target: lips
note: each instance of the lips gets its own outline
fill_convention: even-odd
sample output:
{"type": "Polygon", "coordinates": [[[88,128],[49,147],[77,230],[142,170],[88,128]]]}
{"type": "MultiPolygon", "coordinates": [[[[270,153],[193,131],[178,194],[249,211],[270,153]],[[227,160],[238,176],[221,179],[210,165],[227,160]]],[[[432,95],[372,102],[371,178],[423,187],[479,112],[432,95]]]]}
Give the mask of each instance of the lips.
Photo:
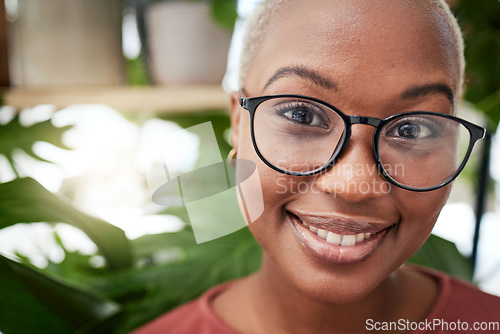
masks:
{"type": "Polygon", "coordinates": [[[353,264],[363,261],[373,253],[383,242],[389,230],[397,225],[363,219],[346,219],[342,218],[311,215],[300,212],[294,212],[288,211],[287,214],[294,227],[295,232],[306,251],[319,260],[325,262],[339,264],[353,264]]]}

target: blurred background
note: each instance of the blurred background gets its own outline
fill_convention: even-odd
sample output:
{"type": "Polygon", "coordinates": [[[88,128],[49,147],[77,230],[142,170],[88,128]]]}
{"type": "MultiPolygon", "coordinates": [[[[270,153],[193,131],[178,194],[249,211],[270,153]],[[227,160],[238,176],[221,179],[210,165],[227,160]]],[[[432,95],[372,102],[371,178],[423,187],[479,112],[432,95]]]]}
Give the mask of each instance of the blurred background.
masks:
{"type": "MultiPolygon", "coordinates": [[[[215,284],[251,273],[260,266],[260,248],[246,229],[207,243],[196,244],[184,206],[161,206],[152,202],[152,193],[168,180],[163,164],[168,160],[173,173],[189,171],[199,157],[200,138],[193,134],[173,147],[168,137],[181,129],[211,121],[223,158],[230,151],[227,91],[235,89],[240,38],[245,20],[258,1],[214,0],[0,0],[0,80],[2,104],[0,108],[0,334],[49,332],[54,333],[126,333],[166,311],[197,296],[215,284]]],[[[449,202],[442,211],[431,238],[410,261],[432,267],[473,282],[487,292],[500,295],[500,248],[496,239],[500,232],[500,139],[497,133],[500,117],[500,0],[455,0],[449,2],[461,25],[466,39],[467,78],[464,99],[458,115],[488,128],[491,135],[476,148],[467,168],[455,183],[449,202]]]]}

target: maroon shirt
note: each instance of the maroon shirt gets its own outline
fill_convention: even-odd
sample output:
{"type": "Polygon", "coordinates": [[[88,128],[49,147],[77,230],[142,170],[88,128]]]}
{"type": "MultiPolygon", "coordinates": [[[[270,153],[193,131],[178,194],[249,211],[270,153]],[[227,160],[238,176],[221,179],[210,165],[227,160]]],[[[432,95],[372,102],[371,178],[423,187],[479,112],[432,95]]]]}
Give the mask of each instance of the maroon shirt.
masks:
{"type": "MultiPolygon", "coordinates": [[[[500,297],[490,295],[479,290],[469,283],[451,277],[439,272],[421,268],[412,267],[412,268],[436,279],[439,285],[439,294],[435,303],[425,320],[420,325],[423,330],[416,330],[410,333],[500,333],[500,297]],[[444,325],[436,325],[433,330],[428,330],[434,321],[448,322],[448,327],[444,325]],[[462,327],[468,325],[468,330],[462,331],[466,327],[453,328],[459,320],[462,327]],[[480,326],[476,329],[472,329],[474,325],[480,326]],[[481,326],[490,328],[481,330],[481,326]]],[[[214,311],[212,307],[212,301],[219,294],[237,282],[233,281],[212,288],[198,299],[181,306],[163,315],[135,331],[134,334],[158,334],[162,333],[183,334],[237,334],[239,333],[223,322],[214,311]]],[[[382,331],[382,323],[367,323],[367,326],[373,326],[371,330],[366,333],[382,331]]]]}

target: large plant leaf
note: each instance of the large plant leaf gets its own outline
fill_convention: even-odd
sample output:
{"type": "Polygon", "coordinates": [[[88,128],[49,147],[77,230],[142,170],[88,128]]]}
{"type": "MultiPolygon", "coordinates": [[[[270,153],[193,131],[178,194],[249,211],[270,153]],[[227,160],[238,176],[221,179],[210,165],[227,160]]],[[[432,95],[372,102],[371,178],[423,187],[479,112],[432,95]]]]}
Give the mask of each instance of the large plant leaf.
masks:
{"type": "Polygon", "coordinates": [[[47,306],[40,302],[24,284],[19,280],[14,271],[10,266],[11,262],[6,260],[0,256],[0,331],[11,334],[22,333],[36,333],[40,331],[40,328],[50,328],[51,332],[56,333],[70,333],[70,325],[61,318],[50,311],[47,306]]]}
{"type": "Polygon", "coordinates": [[[51,193],[34,180],[30,178],[21,178],[0,185],[0,229],[9,226],[19,223],[42,222],[58,223],[62,222],[70,224],[80,229],[87,234],[92,241],[96,244],[102,254],[106,259],[109,267],[114,269],[131,266],[131,254],[128,240],[121,229],[102,220],[86,214],[76,209],[64,200],[51,193]]]}
{"type": "Polygon", "coordinates": [[[71,333],[70,328],[77,328],[101,321],[119,312],[120,308],[118,304],[99,297],[91,293],[78,289],[60,281],[48,277],[33,269],[0,256],[0,289],[2,298],[0,298],[0,330],[10,333],[38,333],[42,332],[53,333],[71,333]]]}
{"type": "Polygon", "coordinates": [[[121,318],[115,318],[94,329],[99,332],[104,332],[110,328],[118,328],[118,332],[127,332],[138,326],[183,303],[197,297],[211,287],[222,282],[251,274],[260,267],[261,249],[248,230],[244,229],[222,238],[202,244],[196,244],[191,228],[188,226],[180,232],[145,236],[131,242],[135,253],[139,255],[143,263],[137,270],[125,272],[119,272],[92,287],[107,297],[124,303],[124,311],[121,318]]]}
{"type": "Polygon", "coordinates": [[[50,120],[40,122],[28,127],[24,127],[19,120],[19,115],[16,115],[8,124],[0,124],[0,155],[4,155],[10,163],[15,172],[15,166],[13,162],[13,155],[16,150],[21,150],[35,159],[47,162],[50,162],[36,154],[33,150],[33,145],[37,142],[43,141],[64,149],[70,149],[62,142],[62,135],[72,126],[59,127],[55,127],[50,120]]]}
{"type": "Polygon", "coordinates": [[[421,248],[409,259],[409,262],[429,267],[469,281],[472,281],[473,272],[471,262],[458,251],[454,243],[434,235],[431,235],[421,248]]]}

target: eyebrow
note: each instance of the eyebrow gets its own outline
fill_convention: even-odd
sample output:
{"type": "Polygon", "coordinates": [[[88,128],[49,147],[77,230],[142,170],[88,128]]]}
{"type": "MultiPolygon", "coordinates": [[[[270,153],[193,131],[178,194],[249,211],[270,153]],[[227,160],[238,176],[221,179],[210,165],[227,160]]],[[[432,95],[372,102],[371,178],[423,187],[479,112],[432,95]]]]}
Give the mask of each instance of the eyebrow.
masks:
{"type": "Polygon", "coordinates": [[[289,67],[284,67],[275,72],[273,76],[267,81],[264,87],[264,90],[270,86],[274,82],[284,77],[293,76],[297,76],[302,78],[307,79],[320,86],[326,88],[330,89],[337,90],[337,86],[334,82],[327,78],[321,75],[317,72],[304,66],[287,66],[289,67]]]}
{"type": "Polygon", "coordinates": [[[425,96],[435,94],[443,94],[446,96],[453,106],[455,101],[455,97],[454,96],[453,91],[449,85],[442,83],[434,83],[430,84],[427,84],[411,87],[400,94],[401,99],[414,99],[425,96]]]}
{"type": "MultiPolygon", "coordinates": [[[[272,84],[283,77],[296,76],[307,79],[320,86],[329,89],[338,90],[338,87],[335,82],[323,76],[317,72],[304,66],[289,66],[281,68],[273,74],[273,76],[265,83],[264,90],[268,88],[272,84]]],[[[403,99],[414,99],[434,94],[444,94],[454,107],[455,98],[452,90],[450,86],[444,83],[432,83],[410,87],[399,95],[403,99]]]]}

